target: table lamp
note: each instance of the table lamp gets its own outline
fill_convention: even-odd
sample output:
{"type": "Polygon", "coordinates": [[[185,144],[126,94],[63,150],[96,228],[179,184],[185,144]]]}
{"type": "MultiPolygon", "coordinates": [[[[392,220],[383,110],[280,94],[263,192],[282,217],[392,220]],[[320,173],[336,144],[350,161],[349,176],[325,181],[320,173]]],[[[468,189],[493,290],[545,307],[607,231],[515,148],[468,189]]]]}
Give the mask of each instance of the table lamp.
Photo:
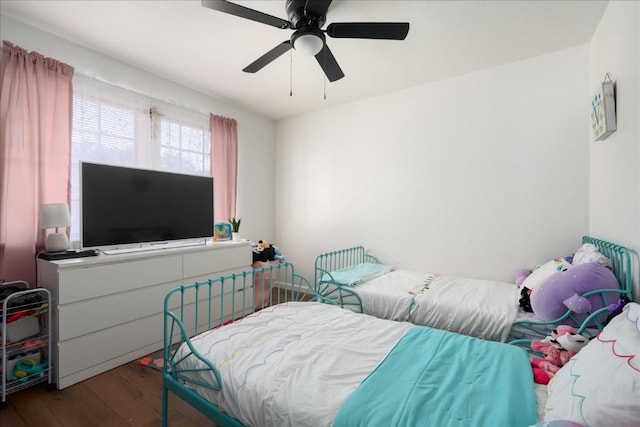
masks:
{"type": "Polygon", "coordinates": [[[67,227],[71,225],[69,209],[66,203],[42,204],[41,206],[40,215],[40,224],[42,229],[56,228],[55,233],[51,233],[46,236],[45,243],[45,250],[51,252],[59,252],[68,250],[70,246],[68,238],[65,232],[59,232],[58,227],[67,227]]]}

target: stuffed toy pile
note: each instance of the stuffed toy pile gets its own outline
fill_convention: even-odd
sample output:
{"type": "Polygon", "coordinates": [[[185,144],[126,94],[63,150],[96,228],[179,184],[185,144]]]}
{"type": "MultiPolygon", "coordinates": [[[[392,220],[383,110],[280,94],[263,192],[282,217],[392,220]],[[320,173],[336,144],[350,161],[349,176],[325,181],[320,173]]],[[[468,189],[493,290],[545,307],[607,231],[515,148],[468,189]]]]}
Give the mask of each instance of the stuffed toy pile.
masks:
{"type": "Polygon", "coordinates": [[[269,243],[265,240],[259,240],[258,243],[253,245],[252,248],[253,256],[252,260],[255,264],[255,262],[264,262],[284,259],[284,258],[277,247],[269,243]]]}
{"type": "MultiPolygon", "coordinates": [[[[566,313],[568,309],[572,310],[577,321],[581,322],[592,312],[604,306],[612,304],[618,299],[619,295],[615,293],[605,294],[605,302],[600,295],[593,295],[589,297],[582,297],[586,292],[602,289],[619,289],[620,285],[612,271],[612,267],[608,258],[601,254],[593,244],[585,244],[571,257],[563,257],[552,260],[532,271],[522,270],[517,271],[516,284],[520,287],[519,298],[519,305],[524,311],[533,312],[538,320],[547,322],[557,319],[566,313]]],[[[571,319],[566,319],[573,326],[579,326],[571,319]]]]}
{"type": "Polygon", "coordinates": [[[573,327],[566,325],[560,325],[551,335],[540,341],[533,341],[531,344],[531,350],[544,354],[544,358],[535,357],[531,359],[531,364],[533,372],[534,380],[537,384],[547,384],[550,380],[559,370],[563,366],[577,353],[588,344],[589,339],[576,333],[576,331],[573,327]]]}

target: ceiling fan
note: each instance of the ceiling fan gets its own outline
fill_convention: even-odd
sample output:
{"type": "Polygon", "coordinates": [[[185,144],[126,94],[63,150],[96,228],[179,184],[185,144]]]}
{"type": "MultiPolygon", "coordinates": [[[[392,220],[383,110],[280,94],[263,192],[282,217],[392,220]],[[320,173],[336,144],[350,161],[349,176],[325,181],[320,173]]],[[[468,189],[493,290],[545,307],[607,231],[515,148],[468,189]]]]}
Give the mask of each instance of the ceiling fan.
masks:
{"type": "Polygon", "coordinates": [[[289,29],[294,31],[290,39],[283,42],[263,55],[242,70],[246,72],[255,73],[292,48],[305,55],[313,55],[323,70],[329,81],[333,82],[342,78],[344,74],[326,43],[325,34],[332,38],[346,38],[404,40],[408,33],[410,23],[388,22],[368,22],[330,23],[324,31],[322,27],[326,21],[326,14],[332,0],[286,0],[286,10],[289,21],[270,15],[224,0],[202,0],[202,6],[215,10],[265,24],[282,29],[289,29]]]}

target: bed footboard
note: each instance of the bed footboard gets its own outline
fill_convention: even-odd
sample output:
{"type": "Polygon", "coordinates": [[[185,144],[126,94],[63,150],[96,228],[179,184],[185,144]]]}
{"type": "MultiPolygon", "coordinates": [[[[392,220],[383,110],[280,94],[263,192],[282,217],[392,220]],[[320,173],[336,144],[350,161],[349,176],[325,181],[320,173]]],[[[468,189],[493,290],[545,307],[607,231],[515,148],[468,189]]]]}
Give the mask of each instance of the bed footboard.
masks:
{"type": "Polygon", "coordinates": [[[163,394],[163,402],[162,425],[166,427],[168,422],[168,391],[172,392],[219,425],[226,426],[242,426],[237,420],[224,413],[213,403],[201,397],[192,388],[197,386],[219,391],[223,386],[218,368],[195,349],[191,342],[191,337],[211,329],[237,321],[265,307],[289,301],[301,301],[317,299],[308,280],[295,273],[293,265],[287,262],[180,286],[170,291],[164,299],[163,394]],[[188,357],[197,357],[202,363],[202,369],[184,369],[180,367],[182,361],[188,357]],[[215,380],[211,384],[194,378],[192,374],[199,371],[211,372],[215,380]]]}
{"type": "Polygon", "coordinates": [[[596,296],[601,300],[604,306],[590,313],[586,319],[580,321],[572,310],[567,310],[560,318],[547,322],[523,319],[515,321],[508,340],[509,343],[529,348],[532,340],[540,340],[551,334],[554,329],[570,320],[575,324],[579,325],[578,333],[587,337],[592,338],[603,329],[606,322],[620,307],[616,304],[611,304],[611,301],[619,301],[628,302],[632,300],[632,268],[631,257],[628,249],[623,246],[588,236],[583,236],[582,243],[590,243],[596,246],[600,252],[609,259],[613,267],[613,272],[620,285],[620,289],[600,289],[587,292],[581,295],[586,298],[596,296]]]}
{"type": "Polygon", "coordinates": [[[321,297],[324,302],[336,304],[344,308],[348,308],[359,313],[363,312],[362,300],[354,291],[347,286],[343,286],[334,279],[331,273],[346,268],[356,266],[365,262],[375,263],[379,263],[377,258],[367,253],[363,246],[356,246],[329,252],[323,253],[317,256],[315,261],[314,288],[315,293],[321,297]]]}

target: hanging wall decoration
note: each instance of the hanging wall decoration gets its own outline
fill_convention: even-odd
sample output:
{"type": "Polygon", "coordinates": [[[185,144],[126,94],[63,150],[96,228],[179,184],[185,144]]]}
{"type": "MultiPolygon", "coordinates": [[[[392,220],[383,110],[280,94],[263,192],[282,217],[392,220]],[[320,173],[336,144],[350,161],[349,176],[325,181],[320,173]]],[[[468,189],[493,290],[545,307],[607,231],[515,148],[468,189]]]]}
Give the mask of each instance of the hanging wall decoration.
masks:
{"type": "Polygon", "coordinates": [[[605,139],[616,130],[615,91],[614,83],[607,72],[599,90],[593,97],[591,103],[591,127],[594,140],[601,141],[605,139]]]}

